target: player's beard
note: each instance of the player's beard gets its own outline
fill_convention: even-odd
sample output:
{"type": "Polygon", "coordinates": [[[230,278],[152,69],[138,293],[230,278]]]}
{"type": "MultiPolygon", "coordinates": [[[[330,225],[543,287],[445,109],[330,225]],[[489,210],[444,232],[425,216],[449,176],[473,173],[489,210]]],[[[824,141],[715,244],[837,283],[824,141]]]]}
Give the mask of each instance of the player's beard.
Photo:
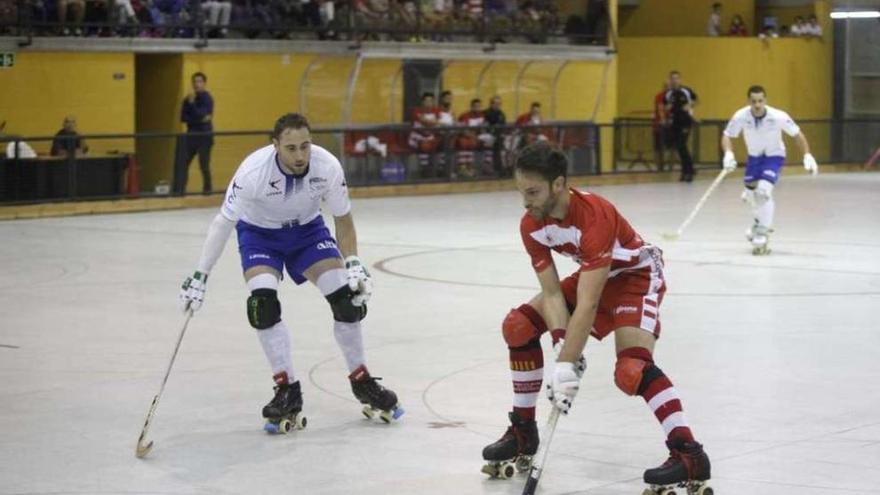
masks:
{"type": "Polygon", "coordinates": [[[551,193],[550,197],[539,207],[530,209],[529,212],[536,220],[543,221],[553,211],[558,203],[558,197],[551,193]]]}

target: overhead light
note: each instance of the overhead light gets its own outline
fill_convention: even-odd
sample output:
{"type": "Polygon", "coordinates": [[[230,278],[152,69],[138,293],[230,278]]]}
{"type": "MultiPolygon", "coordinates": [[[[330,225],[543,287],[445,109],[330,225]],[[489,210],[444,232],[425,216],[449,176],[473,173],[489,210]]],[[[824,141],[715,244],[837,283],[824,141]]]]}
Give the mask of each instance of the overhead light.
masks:
{"type": "Polygon", "coordinates": [[[876,18],[880,18],[880,11],[838,11],[829,13],[832,19],[853,19],[876,18]]]}

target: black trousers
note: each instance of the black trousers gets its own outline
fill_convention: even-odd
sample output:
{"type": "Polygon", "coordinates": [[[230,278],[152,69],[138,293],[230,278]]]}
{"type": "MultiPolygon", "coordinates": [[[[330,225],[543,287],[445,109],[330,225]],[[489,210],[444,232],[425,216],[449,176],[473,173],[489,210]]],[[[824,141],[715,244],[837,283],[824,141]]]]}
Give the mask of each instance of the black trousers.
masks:
{"type": "Polygon", "coordinates": [[[175,195],[181,195],[185,194],[187,186],[189,166],[195,156],[198,155],[199,166],[203,177],[203,193],[213,192],[212,185],[210,167],[210,155],[213,144],[213,139],[209,136],[187,136],[185,135],[178,138],[174,170],[173,191],[175,195]]]}
{"type": "Polygon", "coordinates": [[[693,162],[692,156],[688,148],[688,141],[691,129],[691,125],[673,125],[671,129],[672,130],[674,145],[680,158],[682,168],[681,172],[683,177],[692,177],[694,173],[693,162]]]}

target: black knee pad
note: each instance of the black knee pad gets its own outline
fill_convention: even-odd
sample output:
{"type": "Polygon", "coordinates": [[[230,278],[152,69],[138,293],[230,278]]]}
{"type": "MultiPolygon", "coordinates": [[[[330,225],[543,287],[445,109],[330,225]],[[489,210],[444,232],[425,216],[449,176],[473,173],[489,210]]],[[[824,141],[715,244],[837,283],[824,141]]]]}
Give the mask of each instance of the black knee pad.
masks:
{"type": "Polygon", "coordinates": [[[637,395],[642,395],[653,382],[665,376],[662,370],[652,363],[645,367],[642,373],[642,379],[638,387],[637,395]]]}
{"type": "Polygon", "coordinates": [[[326,297],[331,307],[335,321],[351,323],[360,321],[367,315],[367,309],[366,305],[356,306],[352,304],[352,297],[357,294],[350,289],[348,285],[345,285],[340,288],[326,297]]]}
{"type": "Polygon", "coordinates": [[[281,320],[281,308],[280,303],[277,297],[277,291],[272,289],[255,289],[247,301],[247,313],[249,322],[254,329],[262,330],[270,328],[281,320]]]}

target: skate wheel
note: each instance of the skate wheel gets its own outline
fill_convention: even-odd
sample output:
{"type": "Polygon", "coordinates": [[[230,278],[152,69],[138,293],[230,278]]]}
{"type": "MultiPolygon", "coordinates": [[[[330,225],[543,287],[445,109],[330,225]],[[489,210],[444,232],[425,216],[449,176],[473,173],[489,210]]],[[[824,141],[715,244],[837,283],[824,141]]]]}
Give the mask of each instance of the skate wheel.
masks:
{"type": "Polygon", "coordinates": [[[375,415],[375,411],[369,406],[365,406],[362,410],[362,414],[368,419],[372,419],[375,415]]]}
{"type": "Polygon", "coordinates": [[[379,413],[379,417],[384,423],[389,424],[392,422],[392,415],[390,411],[382,411],[379,413]]]}
{"type": "Polygon", "coordinates": [[[307,418],[301,414],[297,414],[294,419],[294,424],[296,428],[296,429],[301,430],[305,428],[307,424],[307,418]]]}
{"type": "Polygon", "coordinates": [[[509,462],[505,462],[500,465],[499,470],[499,478],[504,479],[508,479],[514,476],[515,472],[515,468],[513,464],[509,462]]]}
{"type": "Polygon", "coordinates": [[[491,463],[487,463],[481,468],[481,472],[487,475],[491,478],[498,478],[498,471],[497,465],[491,463]]]}
{"type": "Polygon", "coordinates": [[[283,419],[278,422],[278,429],[280,433],[287,434],[291,429],[292,425],[290,420],[286,419],[283,419]]]}
{"type": "Polygon", "coordinates": [[[692,493],[695,495],[714,495],[714,491],[711,487],[704,485],[696,487],[695,488],[692,493]]]}
{"type": "Polygon", "coordinates": [[[516,470],[519,472],[525,472],[529,471],[532,465],[532,460],[531,456],[519,456],[515,462],[516,470]]]}

